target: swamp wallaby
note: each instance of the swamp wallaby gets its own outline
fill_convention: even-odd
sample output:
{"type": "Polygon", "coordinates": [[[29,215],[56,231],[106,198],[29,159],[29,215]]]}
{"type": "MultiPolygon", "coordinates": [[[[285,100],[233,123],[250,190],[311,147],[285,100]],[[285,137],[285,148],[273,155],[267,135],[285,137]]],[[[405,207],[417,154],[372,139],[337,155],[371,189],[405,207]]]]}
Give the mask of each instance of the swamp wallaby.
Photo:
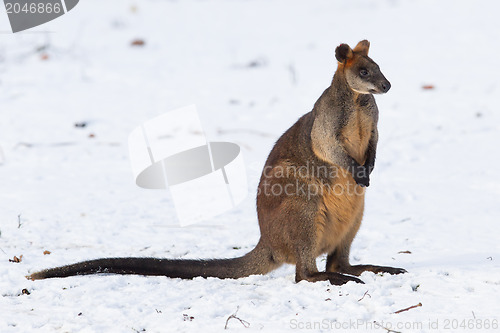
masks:
{"type": "Polygon", "coordinates": [[[257,195],[257,208],[261,237],[255,248],[243,257],[230,259],[184,260],[149,258],[110,258],[91,260],[32,273],[28,278],[35,280],[47,278],[100,273],[155,275],[189,279],[195,277],[239,278],[255,274],[265,274],[285,263],[296,264],[296,280],[318,281],[327,280],[336,286],[351,281],[362,283],[357,277],[364,271],[383,272],[394,274],[405,273],[405,269],[371,265],[350,265],[349,253],[352,242],[360,226],[363,214],[365,189],[369,184],[369,176],[374,166],[378,135],[377,131],[378,111],[373,94],[387,93],[391,86],[374,61],[368,57],[369,42],[363,39],[353,50],[346,44],[341,44],[335,51],[338,67],[331,84],[316,102],[312,111],[303,116],[277,141],[268,158],[261,177],[257,195]],[[318,272],[316,258],[323,253],[328,253],[325,272],[318,272]]]}

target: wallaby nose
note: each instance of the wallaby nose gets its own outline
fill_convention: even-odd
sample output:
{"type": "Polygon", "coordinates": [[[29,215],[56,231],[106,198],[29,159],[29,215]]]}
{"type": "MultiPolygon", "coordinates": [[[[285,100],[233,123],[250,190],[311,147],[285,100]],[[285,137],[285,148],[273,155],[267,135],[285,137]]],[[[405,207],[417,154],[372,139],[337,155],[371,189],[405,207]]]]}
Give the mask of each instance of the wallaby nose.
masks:
{"type": "Polygon", "coordinates": [[[383,81],[381,88],[382,86],[382,89],[383,93],[384,93],[388,92],[391,87],[391,85],[389,81],[385,81],[384,83],[383,81]]]}

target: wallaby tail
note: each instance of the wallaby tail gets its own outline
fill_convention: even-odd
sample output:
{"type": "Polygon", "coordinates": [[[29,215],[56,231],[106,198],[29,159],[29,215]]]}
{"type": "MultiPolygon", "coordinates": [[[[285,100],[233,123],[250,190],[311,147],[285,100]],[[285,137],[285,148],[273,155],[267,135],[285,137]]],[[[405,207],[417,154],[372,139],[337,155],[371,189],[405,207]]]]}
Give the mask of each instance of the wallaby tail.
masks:
{"type": "Polygon", "coordinates": [[[104,273],[150,275],[159,275],[174,278],[190,279],[196,277],[240,278],[255,274],[264,274],[278,267],[280,263],[275,263],[270,250],[259,242],[253,250],[241,257],[228,259],[194,260],[177,260],[140,257],[110,258],[96,259],[40,271],[27,276],[28,279],[34,280],[58,277],[104,273]]]}

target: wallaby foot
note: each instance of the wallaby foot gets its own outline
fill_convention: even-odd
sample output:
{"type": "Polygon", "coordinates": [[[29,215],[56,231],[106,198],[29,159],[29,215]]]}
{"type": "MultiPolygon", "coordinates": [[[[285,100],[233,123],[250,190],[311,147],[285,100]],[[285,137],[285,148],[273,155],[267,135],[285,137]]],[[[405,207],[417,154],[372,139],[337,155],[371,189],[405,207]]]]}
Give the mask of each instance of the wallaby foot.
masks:
{"type": "Polygon", "coordinates": [[[353,275],[358,276],[365,271],[370,271],[376,273],[387,273],[395,275],[396,274],[400,274],[407,273],[406,269],[386,266],[368,265],[352,265],[354,266],[343,267],[343,268],[339,270],[339,272],[353,275]]]}
{"type": "Polygon", "coordinates": [[[329,282],[333,285],[342,285],[350,281],[353,281],[357,283],[363,284],[365,283],[361,280],[353,276],[346,275],[338,273],[324,273],[328,275],[328,278],[329,282]]]}
{"type": "Polygon", "coordinates": [[[353,276],[345,275],[340,273],[334,272],[313,272],[315,273],[303,274],[296,274],[296,282],[304,280],[311,282],[324,281],[329,281],[333,285],[342,285],[350,281],[353,281],[357,283],[364,284],[363,281],[353,276]]]}
{"type": "Polygon", "coordinates": [[[307,271],[301,270],[297,270],[295,274],[295,282],[298,282],[304,280],[311,282],[324,281],[330,281],[331,284],[338,286],[342,285],[350,281],[355,281],[353,282],[365,284],[365,283],[356,277],[342,274],[337,272],[318,272],[315,268],[307,271]]]}

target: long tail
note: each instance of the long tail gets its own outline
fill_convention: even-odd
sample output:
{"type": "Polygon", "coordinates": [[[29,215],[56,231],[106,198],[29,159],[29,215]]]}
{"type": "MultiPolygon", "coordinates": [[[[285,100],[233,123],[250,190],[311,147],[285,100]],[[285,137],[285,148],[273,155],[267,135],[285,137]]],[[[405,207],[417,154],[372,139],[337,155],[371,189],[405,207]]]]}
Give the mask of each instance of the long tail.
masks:
{"type": "Polygon", "coordinates": [[[40,271],[27,276],[28,279],[34,280],[58,277],[104,273],[150,275],[159,275],[174,278],[190,279],[196,277],[238,278],[256,274],[265,274],[281,265],[274,261],[270,250],[259,242],[252,251],[241,257],[230,259],[192,260],[178,260],[138,257],[110,258],[96,259],[40,271]]]}

